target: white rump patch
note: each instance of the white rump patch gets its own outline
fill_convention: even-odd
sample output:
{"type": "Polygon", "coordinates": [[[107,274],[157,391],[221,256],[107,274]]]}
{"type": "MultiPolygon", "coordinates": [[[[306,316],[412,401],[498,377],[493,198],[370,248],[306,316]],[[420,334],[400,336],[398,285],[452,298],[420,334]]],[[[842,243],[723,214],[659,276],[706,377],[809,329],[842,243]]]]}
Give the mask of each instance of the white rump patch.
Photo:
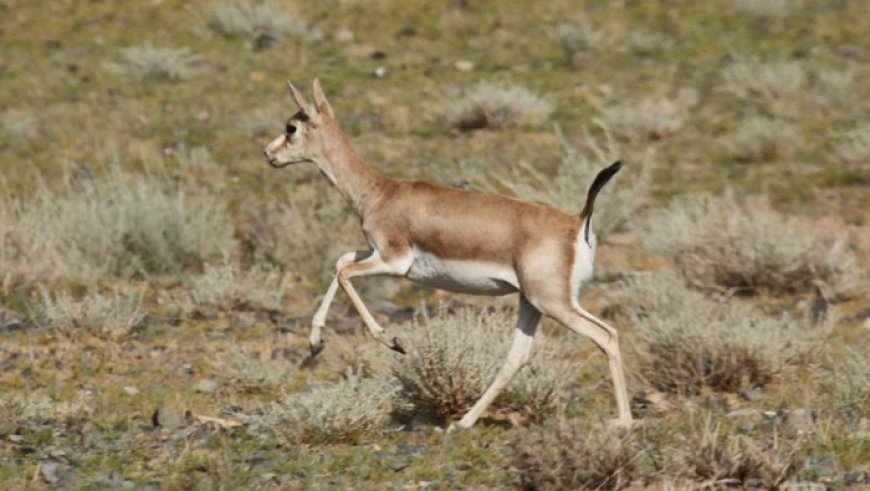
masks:
{"type": "Polygon", "coordinates": [[[586,224],[585,221],[580,228],[574,244],[574,254],[570,281],[572,302],[578,302],[581,285],[593,277],[593,264],[596,246],[596,236],[590,229],[589,234],[589,244],[585,239],[585,230],[586,224]]]}

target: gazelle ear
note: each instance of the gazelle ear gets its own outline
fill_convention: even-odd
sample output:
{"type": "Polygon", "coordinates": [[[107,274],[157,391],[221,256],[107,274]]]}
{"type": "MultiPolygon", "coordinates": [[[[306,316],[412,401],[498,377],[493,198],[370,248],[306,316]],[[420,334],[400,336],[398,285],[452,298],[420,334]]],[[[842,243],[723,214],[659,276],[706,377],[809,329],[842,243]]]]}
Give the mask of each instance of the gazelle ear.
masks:
{"type": "Polygon", "coordinates": [[[306,97],[297,89],[295,87],[292,82],[288,81],[288,87],[290,91],[293,98],[297,105],[302,111],[310,116],[314,115],[313,107],[308,101],[306,97]]]}
{"type": "Polygon", "coordinates": [[[334,113],[332,108],[324,93],[320,84],[319,79],[315,78],[313,86],[314,101],[317,109],[320,113],[334,119],[334,113]]]}

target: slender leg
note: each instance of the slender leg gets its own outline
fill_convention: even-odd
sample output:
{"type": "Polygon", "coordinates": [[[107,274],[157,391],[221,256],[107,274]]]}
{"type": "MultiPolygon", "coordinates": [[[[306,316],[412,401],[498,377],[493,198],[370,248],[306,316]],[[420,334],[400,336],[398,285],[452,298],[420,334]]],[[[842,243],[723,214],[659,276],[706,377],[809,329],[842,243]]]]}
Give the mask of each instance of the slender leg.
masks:
{"type": "Polygon", "coordinates": [[[469,428],[479,419],[499,393],[515,376],[518,372],[529,360],[533,344],[533,340],[541,314],[521,294],[518,320],[511,346],[506,360],[495,379],[482,396],[468,412],[458,423],[459,427],[469,428]]]}
{"type": "Polygon", "coordinates": [[[602,350],[607,357],[609,367],[613,381],[615,394],[619,416],[615,423],[619,425],[629,425],[632,421],[618,340],[617,331],[612,327],[577,305],[571,305],[552,313],[546,312],[574,332],[589,338],[602,350]]]}
{"type": "Polygon", "coordinates": [[[337,278],[339,284],[347,293],[371,335],[378,341],[391,349],[403,354],[406,352],[396,336],[391,340],[387,340],[383,329],[372,316],[353,287],[349,280],[354,277],[390,274],[397,274],[393,267],[388,264],[375,252],[365,259],[346,265],[338,271],[337,278]]]}
{"type": "Polygon", "coordinates": [[[309,345],[312,357],[316,356],[323,348],[322,329],[325,325],[326,318],[330,307],[333,301],[338,288],[338,272],[347,265],[352,263],[361,257],[365,257],[372,253],[368,252],[349,252],[342,255],[338,260],[335,267],[336,272],[319,306],[312,319],[312,325],[309,340],[309,345]]]}

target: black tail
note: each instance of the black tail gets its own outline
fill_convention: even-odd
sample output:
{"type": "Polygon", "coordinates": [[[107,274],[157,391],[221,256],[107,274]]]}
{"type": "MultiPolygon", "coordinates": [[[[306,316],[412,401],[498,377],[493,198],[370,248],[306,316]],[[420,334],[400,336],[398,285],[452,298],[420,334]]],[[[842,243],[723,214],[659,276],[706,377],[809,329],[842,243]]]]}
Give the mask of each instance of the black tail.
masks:
{"type": "Polygon", "coordinates": [[[584,207],[580,214],[581,220],[585,220],[585,225],[584,236],[585,240],[589,245],[589,238],[591,218],[594,206],[594,202],[599,192],[621,168],[621,161],[617,161],[612,164],[598,173],[588,191],[587,195],[587,199],[584,207]]]}

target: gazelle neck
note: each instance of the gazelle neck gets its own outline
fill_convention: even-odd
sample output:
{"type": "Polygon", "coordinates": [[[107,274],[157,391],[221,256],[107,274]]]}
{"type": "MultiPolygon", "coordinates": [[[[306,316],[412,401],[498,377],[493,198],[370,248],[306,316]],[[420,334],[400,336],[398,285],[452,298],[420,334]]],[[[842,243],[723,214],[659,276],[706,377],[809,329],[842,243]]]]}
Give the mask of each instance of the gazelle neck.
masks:
{"type": "Polygon", "coordinates": [[[356,214],[361,217],[369,210],[380,197],[382,193],[382,184],[387,178],[370,167],[356,152],[349,141],[336,126],[334,130],[335,137],[324,143],[322,158],[315,159],[315,163],[321,171],[336,187],[351,206],[356,214]]]}

